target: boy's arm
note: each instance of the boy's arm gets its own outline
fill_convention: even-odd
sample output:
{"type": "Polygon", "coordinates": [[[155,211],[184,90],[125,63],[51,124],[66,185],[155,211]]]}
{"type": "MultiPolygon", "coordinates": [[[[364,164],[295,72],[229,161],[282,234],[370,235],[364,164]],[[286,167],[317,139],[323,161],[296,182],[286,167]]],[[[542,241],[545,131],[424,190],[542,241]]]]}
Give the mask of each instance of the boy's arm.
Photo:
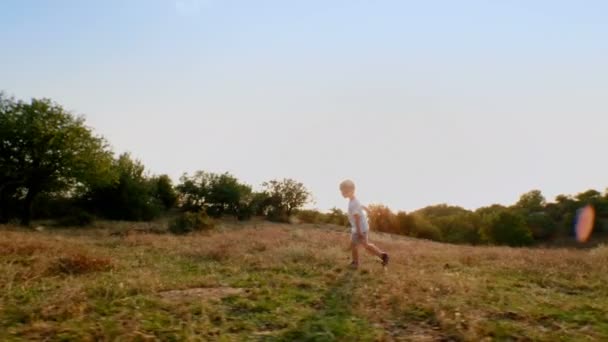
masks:
{"type": "Polygon", "coordinates": [[[361,215],[357,214],[354,214],[355,222],[356,233],[360,236],[362,234],[360,221],[361,219],[361,215]]]}

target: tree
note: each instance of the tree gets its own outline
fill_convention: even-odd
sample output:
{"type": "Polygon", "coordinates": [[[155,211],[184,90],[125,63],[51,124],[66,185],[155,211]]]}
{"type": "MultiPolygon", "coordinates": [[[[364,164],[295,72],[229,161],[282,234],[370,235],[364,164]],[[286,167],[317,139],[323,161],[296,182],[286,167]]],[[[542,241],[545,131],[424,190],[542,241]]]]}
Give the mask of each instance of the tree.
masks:
{"type": "Polygon", "coordinates": [[[92,131],[86,126],[82,117],[76,117],[57,104],[47,99],[32,99],[30,103],[9,99],[2,95],[0,101],[0,133],[2,137],[0,141],[0,196],[3,200],[8,197],[15,197],[24,205],[21,217],[22,224],[29,225],[31,217],[32,205],[37,195],[44,192],[70,191],[75,192],[91,185],[109,183],[112,179],[111,167],[112,161],[112,154],[103,138],[93,135],[92,131]]]}
{"type": "Polygon", "coordinates": [[[485,221],[481,233],[484,240],[493,244],[516,246],[522,246],[531,244],[533,241],[532,234],[529,228],[527,227],[525,219],[519,214],[508,211],[502,211],[485,217],[485,221]]]}
{"type": "Polygon", "coordinates": [[[189,211],[199,211],[204,209],[207,202],[211,187],[211,184],[214,174],[201,171],[197,171],[192,177],[185,173],[180,179],[180,183],[176,188],[179,194],[179,199],[182,209],[189,211]]]}
{"type": "Polygon", "coordinates": [[[526,225],[530,230],[534,239],[536,240],[547,239],[553,237],[557,229],[557,225],[550,215],[545,212],[535,212],[529,214],[525,216],[526,225]]]}
{"type": "Polygon", "coordinates": [[[168,175],[163,175],[153,178],[152,182],[154,183],[155,189],[154,191],[156,199],[162,203],[166,210],[173,208],[177,202],[177,194],[173,186],[172,180],[170,179],[168,175]]]}
{"type": "Polygon", "coordinates": [[[441,231],[442,241],[453,243],[476,244],[481,242],[480,230],[481,224],[481,219],[479,215],[474,213],[466,212],[437,218],[431,221],[441,231]]]}
{"type": "Polygon", "coordinates": [[[524,213],[528,214],[537,212],[541,212],[545,209],[546,201],[540,190],[533,190],[526,193],[521,196],[519,200],[515,205],[515,208],[522,210],[524,213]]]}
{"type": "Polygon", "coordinates": [[[181,182],[177,187],[181,200],[181,205],[184,210],[189,211],[206,211],[212,216],[218,217],[227,214],[245,218],[253,212],[251,205],[254,198],[251,187],[248,185],[240,183],[237,178],[228,173],[220,174],[210,173],[202,171],[198,171],[191,177],[186,174],[181,177],[181,182]]]}
{"type": "Polygon", "coordinates": [[[397,229],[397,234],[406,235],[411,235],[412,233],[415,228],[415,220],[413,216],[414,215],[410,215],[403,211],[399,211],[396,215],[397,229]]]}
{"type": "Polygon", "coordinates": [[[482,217],[491,215],[499,213],[507,210],[508,208],[502,205],[498,204],[492,204],[494,205],[479,208],[474,212],[482,217]]]}
{"type": "Polygon", "coordinates": [[[111,184],[99,187],[95,187],[88,196],[91,200],[92,207],[101,212],[102,215],[110,219],[135,221],[144,220],[151,220],[159,216],[164,208],[163,204],[157,193],[157,188],[158,182],[153,179],[149,179],[146,175],[144,165],[139,161],[132,158],[129,153],[124,153],[115,161],[113,166],[114,172],[118,175],[118,179],[111,184]]]}
{"type": "Polygon", "coordinates": [[[383,232],[392,233],[397,233],[399,229],[397,219],[393,212],[387,207],[383,205],[368,205],[368,217],[370,229],[383,232]]]}
{"type": "Polygon", "coordinates": [[[269,196],[269,201],[273,211],[272,215],[276,216],[275,218],[285,219],[286,218],[281,216],[291,217],[295,210],[300,208],[310,201],[311,197],[310,193],[303,184],[292,179],[284,179],[282,180],[274,180],[263,183],[264,190],[269,196]]]}
{"type": "Polygon", "coordinates": [[[415,213],[416,214],[409,214],[412,218],[413,225],[410,231],[410,236],[422,239],[427,239],[437,241],[442,241],[441,231],[434,224],[430,222],[423,216],[415,213]]]}
{"type": "Polygon", "coordinates": [[[251,198],[252,190],[250,186],[240,183],[238,179],[228,173],[226,173],[219,175],[215,175],[211,179],[210,186],[207,199],[208,203],[208,209],[210,216],[219,217],[226,214],[236,216],[239,214],[241,208],[249,205],[251,198]]]}
{"type": "Polygon", "coordinates": [[[457,206],[452,206],[445,204],[440,204],[438,205],[428,206],[424,208],[417,210],[414,214],[419,214],[432,221],[435,218],[455,215],[469,213],[469,211],[461,207],[457,206]]]}

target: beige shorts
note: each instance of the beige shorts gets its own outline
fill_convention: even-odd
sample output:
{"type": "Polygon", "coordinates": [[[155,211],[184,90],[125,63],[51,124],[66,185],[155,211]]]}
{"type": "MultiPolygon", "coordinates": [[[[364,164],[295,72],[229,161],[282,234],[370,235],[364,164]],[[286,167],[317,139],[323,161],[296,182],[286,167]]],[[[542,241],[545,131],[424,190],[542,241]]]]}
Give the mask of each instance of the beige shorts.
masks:
{"type": "Polygon", "coordinates": [[[367,242],[368,238],[368,232],[366,231],[361,233],[362,237],[361,239],[356,232],[352,232],[351,235],[351,242],[354,244],[358,244],[362,243],[367,242]]]}

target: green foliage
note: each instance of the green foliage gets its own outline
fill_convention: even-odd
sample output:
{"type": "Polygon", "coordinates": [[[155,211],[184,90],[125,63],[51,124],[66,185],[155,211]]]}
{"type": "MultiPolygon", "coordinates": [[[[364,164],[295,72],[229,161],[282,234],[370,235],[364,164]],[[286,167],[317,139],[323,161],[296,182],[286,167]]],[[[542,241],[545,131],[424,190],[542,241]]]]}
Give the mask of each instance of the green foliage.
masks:
{"type": "Polygon", "coordinates": [[[539,240],[547,239],[553,237],[557,230],[557,223],[545,212],[534,212],[525,216],[526,225],[530,230],[534,239],[539,240]]]}
{"type": "Polygon", "coordinates": [[[395,219],[397,223],[397,234],[406,235],[412,235],[412,233],[415,228],[415,224],[416,224],[414,216],[410,215],[403,211],[399,211],[396,215],[395,219]]]}
{"type": "Polygon", "coordinates": [[[304,205],[310,201],[311,197],[310,193],[303,184],[292,179],[285,179],[281,180],[274,180],[263,183],[264,192],[268,194],[267,202],[269,207],[269,218],[278,219],[288,218],[304,205]]]}
{"type": "Polygon", "coordinates": [[[478,208],[475,212],[477,214],[481,216],[481,217],[499,213],[504,211],[508,209],[507,207],[499,204],[493,204],[493,205],[485,207],[478,208]]]}
{"type": "Polygon", "coordinates": [[[413,237],[437,241],[441,241],[441,231],[434,225],[426,219],[421,215],[417,214],[413,214],[413,225],[410,229],[410,235],[413,237]]]}
{"type": "Polygon", "coordinates": [[[256,192],[252,194],[249,204],[250,211],[256,216],[267,216],[271,208],[271,199],[269,194],[265,192],[256,192]]]}
{"type": "Polygon", "coordinates": [[[242,184],[233,176],[227,173],[225,173],[213,178],[208,196],[208,200],[209,204],[208,211],[213,217],[220,217],[227,214],[229,215],[238,216],[239,212],[239,209],[248,205],[250,201],[252,190],[250,186],[242,184]]]}
{"type": "Polygon", "coordinates": [[[181,205],[182,209],[190,211],[197,211],[204,210],[214,217],[220,217],[224,215],[232,215],[237,217],[246,218],[250,217],[256,210],[252,205],[254,197],[250,186],[240,183],[238,179],[228,173],[220,174],[209,173],[202,171],[198,171],[192,177],[186,174],[181,177],[181,182],[177,187],[181,200],[181,205]]]}
{"type": "Polygon", "coordinates": [[[456,206],[452,206],[445,204],[440,204],[438,205],[428,206],[424,208],[420,209],[415,212],[416,214],[424,216],[426,218],[431,220],[435,218],[442,217],[451,216],[455,215],[468,213],[469,211],[461,207],[456,206]]]}
{"type": "Polygon", "coordinates": [[[484,240],[490,243],[499,245],[520,246],[529,245],[533,243],[532,233],[528,227],[527,227],[525,219],[519,214],[509,211],[503,211],[485,217],[485,221],[481,233],[484,240]]]}
{"type": "Polygon", "coordinates": [[[320,224],[321,223],[337,225],[342,226],[348,226],[348,219],[346,214],[341,210],[337,208],[332,208],[328,213],[324,213],[317,210],[298,210],[297,217],[301,222],[306,223],[320,224]]]}
{"type": "Polygon", "coordinates": [[[542,212],[546,205],[546,201],[540,190],[533,190],[529,192],[522,195],[519,200],[514,206],[514,208],[519,209],[526,214],[538,212],[542,212]]]}
{"type": "Polygon", "coordinates": [[[430,221],[441,231],[442,241],[450,243],[463,244],[479,244],[481,241],[481,236],[480,232],[481,226],[481,218],[477,214],[469,212],[465,212],[436,218],[430,221]]]}
{"type": "Polygon", "coordinates": [[[154,193],[157,200],[162,203],[165,209],[168,210],[174,207],[177,203],[178,196],[171,180],[167,174],[152,178],[152,182],[155,187],[154,193]]]}
{"type": "MultiPolygon", "coordinates": [[[[424,231],[429,231],[435,240],[440,236],[442,241],[451,243],[470,244],[478,244],[481,240],[479,231],[480,227],[480,219],[478,215],[467,210],[461,207],[444,204],[432,206],[426,207],[415,212],[416,216],[428,220],[428,224],[421,225],[428,228],[424,231]],[[428,229],[429,224],[434,227],[428,229]]],[[[414,234],[412,231],[410,234],[414,234]]]]}
{"type": "Polygon", "coordinates": [[[212,219],[207,216],[204,212],[185,212],[172,219],[169,223],[168,229],[171,233],[176,234],[185,234],[194,232],[205,231],[213,229],[215,226],[212,219]]]}
{"type": "Polygon", "coordinates": [[[104,139],[93,135],[90,129],[86,127],[83,118],[76,117],[57,104],[47,99],[33,99],[28,103],[7,98],[1,94],[0,99],[0,130],[2,138],[0,142],[0,197],[4,199],[16,196],[23,201],[22,224],[29,224],[33,202],[37,195],[44,192],[66,191],[70,190],[74,192],[92,185],[106,184],[112,180],[111,166],[112,156],[104,139]]]}
{"type": "Polygon", "coordinates": [[[107,218],[118,220],[124,220],[137,221],[141,220],[148,221],[160,216],[164,210],[164,206],[157,193],[157,188],[158,182],[149,179],[145,174],[145,168],[141,162],[133,159],[128,153],[124,153],[114,162],[113,170],[118,176],[117,181],[107,186],[93,188],[89,195],[91,207],[99,211],[101,215],[107,218]]]}
{"type": "Polygon", "coordinates": [[[441,232],[438,227],[432,223],[420,213],[408,214],[404,212],[399,212],[396,216],[388,207],[381,205],[368,205],[370,229],[383,232],[406,235],[418,238],[441,241],[441,232]]]}
{"type": "Polygon", "coordinates": [[[297,218],[303,223],[310,223],[314,224],[323,222],[323,214],[317,210],[299,210],[297,213],[297,218]]]}
{"type": "Polygon", "coordinates": [[[333,224],[341,226],[346,226],[349,224],[347,215],[340,209],[336,208],[332,208],[328,213],[324,215],[324,222],[329,224],[333,224]]]}

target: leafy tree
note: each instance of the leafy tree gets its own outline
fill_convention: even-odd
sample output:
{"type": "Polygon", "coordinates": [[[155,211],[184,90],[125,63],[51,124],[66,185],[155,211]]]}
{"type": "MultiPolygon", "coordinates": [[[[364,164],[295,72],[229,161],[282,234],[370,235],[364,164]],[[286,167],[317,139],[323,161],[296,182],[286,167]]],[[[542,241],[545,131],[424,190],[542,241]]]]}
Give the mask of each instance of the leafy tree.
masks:
{"type": "Polygon", "coordinates": [[[119,175],[117,181],[109,185],[95,188],[90,192],[89,196],[92,207],[97,209],[104,216],[111,219],[136,221],[141,220],[151,220],[159,216],[164,208],[163,204],[156,193],[158,183],[146,177],[144,165],[140,161],[132,159],[129,153],[121,154],[114,164],[114,172],[119,175]]]}
{"type": "Polygon", "coordinates": [[[437,241],[441,241],[442,238],[440,230],[423,216],[419,214],[412,214],[410,215],[413,219],[413,225],[410,232],[410,236],[423,239],[427,239],[437,241]]]}
{"type": "Polygon", "coordinates": [[[226,214],[238,216],[241,207],[248,206],[251,199],[252,190],[250,186],[241,183],[233,176],[227,173],[219,175],[214,175],[211,179],[209,190],[207,198],[208,206],[207,210],[210,215],[216,217],[220,217],[226,214]]]}
{"type": "Polygon", "coordinates": [[[519,200],[515,205],[515,208],[522,210],[526,214],[537,212],[541,212],[545,209],[546,201],[540,190],[533,190],[526,193],[521,196],[519,200]]]}
{"type": "Polygon", "coordinates": [[[215,176],[214,174],[202,171],[198,171],[192,176],[188,176],[188,174],[184,174],[180,179],[180,183],[176,188],[179,194],[182,209],[189,211],[200,211],[205,209],[205,206],[208,201],[212,181],[215,176]]]}
{"type": "Polygon", "coordinates": [[[502,205],[498,204],[492,204],[494,205],[479,208],[474,212],[482,217],[488,216],[506,211],[508,208],[502,205]]]}
{"type": "Polygon", "coordinates": [[[474,213],[467,212],[453,215],[436,218],[431,222],[441,231],[442,241],[451,243],[470,244],[477,244],[481,242],[480,227],[481,229],[481,219],[479,215],[474,213]]]}
{"type": "Polygon", "coordinates": [[[228,173],[221,174],[209,173],[202,171],[198,171],[191,177],[186,174],[181,178],[181,183],[176,187],[181,197],[181,204],[183,209],[189,211],[206,211],[212,216],[218,217],[228,214],[243,218],[250,216],[256,210],[251,206],[254,199],[251,187],[247,185],[240,183],[238,179],[228,173]]]}
{"type": "Polygon", "coordinates": [[[393,212],[387,207],[383,205],[368,205],[368,218],[370,226],[370,229],[383,232],[392,233],[398,233],[399,229],[397,219],[393,212]]]}
{"type": "Polygon", "coordinates": [[[516,246],[523,246],[532,244],[533,240],[531,231],[527,226],[524,218],[519,214],[508,211],[504,211],[492,214],[485,217],[485,221],[481,231],[484,240],[493,244],[516,246]]]}
{"type": "Polygon", "coordinates": [[[553,237],[557,230],[557,223],[553,220],[551,216],[545,212],[534,212],[526,215],[525,218],[526,224],[530,230],[534,239],[536,240],[547,239],[553,237]]]}
{"type": "Polygon", "coordinates": [[[83,117],[76,117],[57,104],[47,99],[33,99],[28,103],[8,98],[4,95],[0,95],[0,167],[0,197],[3,201],[9,198],[15,198],[21,201],[23,205],[21,217],[22,224],[29,225],[32,212],[32,205],[38,194],[46,192],[67,191],[74,192],[95,184],[103,184],[112,181],[113,176],[111,172],[112,154],[103,138],[95,136],[85,124],[83,117]]]}
{"type": "Polygon", "coordinates": [[[399,211],[396,215],[395,219],[397,223],[397,234],[406,235],[412,235],[412,232],[416,229],[415,225],[416,225],[415,219],[413,215],[410,215],[403,211],[399,211]]]}
{"type": "Polygon", "coordinates": [[[177,194],[171,179],[166,175],[162,175],[152,179],[152,184],[153,182],[155,188],[154,193],[157,200],[161,202],[166,210],[173,208],[177,202],[177,194]]]}
{"type": "Polygon", "coordinates": [[[294,212],[296,210],[300,208],[310,201],[311,197],[310,193],[303,184],[292,179],[284,179],[282,180],[274,180],[263,183],[264,190],[268,194],[269,198],[268,198],[271,209],[271,213],[278,218],[284,217],[282,219],[290,217],[294,212]]]}
{"type": "Polygon", "coordinates": [[[450,216],[460,214],[468,213],[469,211],[461,207],[456,206],[452,206],[445,204],[441,204],[437,205],[429,206],[418,210],[415,213],[423,216],[428,219],[432,221],[432,219],[440,217],[450,216]]]}
{"type": "Polygon", "coordinates": [[[270,195],[266,192],[256,192],[251,195],[251,199],[249,203],[249,207],[252,215],[261,216],[268,216],[271,209],[272,201],[270,195]]]}

